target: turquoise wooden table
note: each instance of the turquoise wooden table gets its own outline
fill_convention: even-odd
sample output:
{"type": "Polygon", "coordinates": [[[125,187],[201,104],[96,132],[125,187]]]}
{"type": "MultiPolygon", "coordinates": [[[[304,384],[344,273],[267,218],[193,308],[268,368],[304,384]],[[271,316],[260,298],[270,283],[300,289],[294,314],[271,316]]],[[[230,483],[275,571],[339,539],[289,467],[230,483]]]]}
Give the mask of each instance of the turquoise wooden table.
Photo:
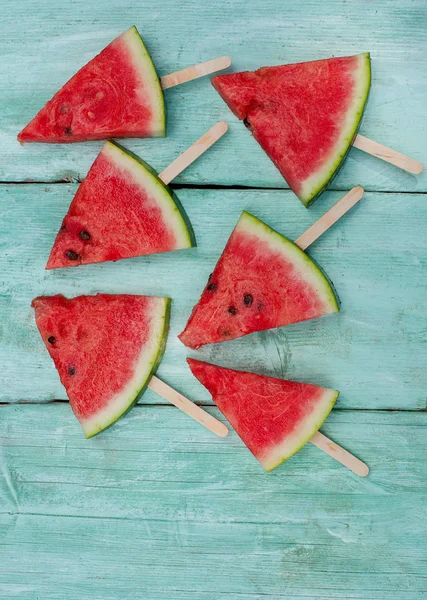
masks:
{"type": "Polygon", "coordinates": [[[44,267],[53,238],[77,186],[101,147],[100,143],[53,146],[17,144],[16,134],[62,83],[120,32],[136,23],[161,75],[226,53],[232,56],[234,70],[371,51],[374,83],[360,132],[426,163],[427,17],[425,0],[325,1],[237,0],[233,2],[85,0],[63,2],[2,0],[0,34],[0,404],[0,598],[30,600],[326,600],[419,600],[427,596],[427,471],[426,450],[427,174],[415,177],[354,149],[328,192],[307,212],[245,129],[230,113],[206,78],[166,91],[170,136],[163,140],[131,140],[125,144],[160,170],[218,120],[227,120],[231,130],[204,156],[179,176],[174,186],[196,229],[198,249],[47,273],[44,267]],[[191,375],[185,363],[186,349],[176,339],[242,208],[249,210],[292,238],[300,234],[356,183],[368,190],[363,200],[309,249],[312,256],[323,266],[335,284],[342,301],[342,314],[205,348],[198,356],[226,365],[336,387],[343,393],[322,431],[368,463],[372,471],[367,479],[358,478],[310,444],[270,475],[266,475],[232,431],[227,439],[217,438],[149,391],[129,415],[95,439],[85,440],[37,332],[29,302],[36,294],[124,292],[173,296],[170,340],[158,375],[220,418],[206,391],[191,375]]]}

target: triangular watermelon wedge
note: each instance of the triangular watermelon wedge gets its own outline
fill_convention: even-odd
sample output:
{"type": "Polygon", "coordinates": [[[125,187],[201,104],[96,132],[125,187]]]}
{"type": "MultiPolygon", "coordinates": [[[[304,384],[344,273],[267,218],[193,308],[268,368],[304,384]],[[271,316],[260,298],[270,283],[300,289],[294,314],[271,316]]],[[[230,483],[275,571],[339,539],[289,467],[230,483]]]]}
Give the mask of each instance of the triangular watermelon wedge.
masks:
{"type": "Polygon", "coordinates": [[[86,437],[92,437],[112,424],[133,406],[155,372],[164,353],[169,325],[170,299],[158,297],[99,294],[95,296],[84,296],[68,299],[61,295],[38,297],[31,302],[35,310],[36,323],[42,338],[57,369],[70,401],[71,406],[84,431],[86,437]]]}
{"type": "Polygon", "coordinates": [[[189,358],[188,363],[194,375],[210,392],[216,405],[228,420],[236,432],[266,471],[270,471],[297,452],[302,446],[306,444],[321,426],[329,414],[339,395],[338,391],[309,384],[290,381],[224,368],[189,358]]]}
{"type": "Polygon", "coordinates": [[[136,28],[132,27],[115,39],[99,54],[77,72],[53,97],[18,135],[18,141],[26,142],[66,143],[110,138],[135,137],[152,137],[165,136],[165,112],[163,94],[157,74],[151,58],[136,28]]]}
{"type": "Polygon", "coordinates": [[[194,308],[186,327],[179,337],[186,346],[196,349],[203,345],[229,340],[254,332],[287,325],[304,320],[320,317],[339,310],[337,299],[329,282],[318,266],[295,244],[252,215],[244,211],[231,235],[223,252],[209,279],[198,303],[194,308]]]}
{"type": "Polygon", "coordinates": [[[191,225],[182,207],[170,188],[164,185],[152,168],[140,159],[113,142],[106,142],[84,181],[80,185],[55,240],[46,268],[50,269],[96,263],[188,248],[196,245],[191,225]]]}
{"type": "Polygon", "coordinates": [[[264,67],[253,72],[249,71],[216,76],[211,80],[214,86],[236,116],[242,120],[285,178],[288,184],[305,206],[309,206],[324,189],[336,173],[352,143],[361,119],[370,88],[370,54],[366,54],[272,67],[264,67]]]}

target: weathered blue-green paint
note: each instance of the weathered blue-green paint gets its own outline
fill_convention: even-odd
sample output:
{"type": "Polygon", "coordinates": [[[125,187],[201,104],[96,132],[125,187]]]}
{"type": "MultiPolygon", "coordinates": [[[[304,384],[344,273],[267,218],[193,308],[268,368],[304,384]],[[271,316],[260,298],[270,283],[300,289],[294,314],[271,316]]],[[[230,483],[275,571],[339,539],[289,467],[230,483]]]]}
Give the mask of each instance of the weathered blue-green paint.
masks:
{"type": "MultiPolygon", "coordinates": [[[[360,480],[310,444],[273,473],[267,476],[234,434],[220,440],[148,391],[132,413],[97,438],[86,441],[67,403],[47,401],[66,397],[36,330],[29,303],[36,294],[61,292],[69,296],[100,291],[170,295],[174,298],[169,343],[159,375],[198,402],[212,403],[205,390],[191,377],[185,363],[186,350],[176,338],[242,209],[247,209],[287,235],[296,238],[343,194],[328,191],[308,212],[288,190],[176,190],[195,226],[198,249],[101,265],[45,272],[44,267],[53,240],[77,186],[45,183],[84,177],[101,144],[81,144],[68,146],[18,145],[15,135],[68,77],[122,30],[137,24],[161,74],[223,54],[231,55],[235,69],[371,51],[374,82],[361,132],[426,163],[427,30],[424,0],[341,1],[285,3],[278,0],[246,1],[136,3],[119,0],[71,0],[59,7],[48,1],[2,2],[0,41],[0,182],[0,249],[0,598],[30,600],[343,600],[420,600],[427,596],[427,470],[425,458],[426,405],[427,201],[427,193],[427,176],[414,177],[354,149],[331,188],[343,191],[358,183],[373,191],[309,250],[333,280],[342,302],[341,314],[203,349],[198,355],[219,363],[335,387],[342,391],[338,405],[322,430],[369,464],[372,474],[360,480]],[[41,182],[33,185],[10,185],[26,181],[41,182]]],[[[123,143],[161,170],[219,118],[230,122],[230,131],[205,155],[180,176],[177,182],[286,188],[286,184],[243,126],[231,114],[205,78],[166,92],[170,136],[164,140],[131,140],[123,143]]]]}
{"type": "MultiPolygon", "coordinates": [[[[422,161],[425,160],[427,118],[425,108],[427,30],[424,0],[378,0],[371,2],[356,0],[343,4],[341,0],[290,2],[275,0],[221,0],[210,4],[197,0],[180,3],[172,0],[125,3],[121,0],[70,1],[58,11],[52,1],[28,0],[24,3],[3,0],[0,45],[0,104],[2,108],[0,132],[0,181],[50,181],[84,176],[102,143],[59,146],[27,145],[20,147],[15,136],[62,84],[120,32],[136,23],[161,75],[224,54],[232,56],[234,70],[252,69],[265,65],[295,62],[370,51],[373,73],[371,94],[360,132],[422,161]]],[[[287,187],[284,180],[245,128],[231,113],[210,84],[208,77],[165,91],[168,120],[168,138],[161,140],[134,140],[127,145],[160,171],[216,121],[223,118],[230,123],[230,132],[209,153],[180,176],[180,182],[234,184],[287,187]]],[[[427,191],[427,174],[416,178],[353,148],[348,160],[333,185],[333,189],[346,189],[357,184],[376,190],[427,191]]]]}
{"type": "MultiPolygon", "coordinates": [[[[356,207],[311,247],[310,254],[324,269],[334,283],[342,304],[340,313],[320,319],[254,335],[232,342],[204,348],[198,355],[218,363],[270,374],[312,382],[342,390],[338,405],[342,408],[389,408],[426,409],[427,365],[426,328],[427,300],[425,274],[427,259],[426,223],[427,203],[423,194],[368,193],[356,207]]],[[[295,201],[291,191],[255,190],[179,190],[178,194],[194,226],[198,248],[111,263],[48,271],[44,270],[49,251],[76,186],[56,185],[0,185],[0,196],[5,207],[1,225],[1,250],[3,257],[2,290],[2,342],[0,348],[0,401],[25,400],[37,402],[66,397],[52,362],[39,338],[30,304],[33,296],[63,292],[67,296],[100,292],[129,292],[172,297],[171,329],[166,353],[159,371],[160,376],[196,400],[209,402],[209,394],[189,373],[185,358],[189,352],[177,339],[242,210],[247,209],[294,240],[343,194],[329,191],[321,202],[308,211],[295,201]]],[[[142,402],[157,402],[158,398],[149,391],[142,402]]]]}
{"type": "MultiPolygon", "coordinates": [[[[4,598],[83,599],[146,598],[152,600],[211,600],[356,598],[366,600],[420,600],[425,589],[425,540],[427,536],[427,509],[425,447],[426,412],[332,411],[323,431],[365,459],[372,466],[369,478],[360,479],[310,444],[268,476],[233,432],[224,440],[215,437],[172,407],[138,406],[114,427],[90,441],[86,441],[66,402],[49,405],[1,406],[0,434],[3,444],[0,466],[5,477],[0,484],[0,520],[2,533],[0,591],[4,598]]],[[[219,418],[219,411],[208,408],[219,418]]]]}

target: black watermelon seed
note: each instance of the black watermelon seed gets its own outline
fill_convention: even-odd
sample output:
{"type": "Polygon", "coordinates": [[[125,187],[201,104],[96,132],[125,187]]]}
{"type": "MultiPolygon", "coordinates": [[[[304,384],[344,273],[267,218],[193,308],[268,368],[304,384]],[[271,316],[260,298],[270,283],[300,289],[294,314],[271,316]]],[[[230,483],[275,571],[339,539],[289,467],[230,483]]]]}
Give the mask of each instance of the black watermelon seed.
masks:
{"type": "Polygon", "coordinates": [[[211,273],[208,278],[208,282],[211,280],[213,273],[211,273]]]}
{"type": "Polygon", "coordinates": [[[237,312],[237,308],[233,306],[229,306],[228,311],[231,315],[236,315],[238,311],[237,312]]]}
{"type": "Polygon", "coordinates": [[[68,369],[68,373],[71,377],[72,376],[75,374],[75,368],[73,366],[69,366],[68,369]]]}
{"type": "Polygon", "coordinates": [[[222,336],[225,337],[230,337],[230,335],[231,335],[229,330],[225,330],[222,332],[222,336]]]}
{"type": "Polygon", "coordinates": [[[48,339],[48,343],[53,345],[56,341],[56,338],[54,336],[50,336],[48,339]]]}
{"type": "Polygon", "coordinates": [[[252,295],[248,294],[245,294],[244,297],[244,304],[247,306],[251,306],[253,302],[253,298],[252,295]]]}
{"type": "Polygon", "coordinates": [[[70,127],[66,127],[64,130],[64,133],[67,135],[72,135],[72,131],[70,127]]]}
{"type": "Polygon", "coordinates": [[[247,128],[251,131],[252,131],[252,127],[248,119],[246,117],[243,121],[244,124],[246,128],[247,128]]]}
{"type": "Polygon", "coordinates": [[[79,236],[81,239],[86,241],[90,240],[91,236],[90,235],[87,231],[83,230],[81,232],[80,230],[79,236]]]}
{"type": "Polygon", "coordinates": [[[211,291],[215,291],[217,288],[217,284],[213,283],[212,283],[207,286],[207,290],[211,291]]]}
{"type": "Polygon", "coordinates": [[[63,230],[67,229],[66,228],[65,224],[62,224],[60,229],[63,230]]]}
{"type": "Polygon", "coordinates": [[[65,252],[65,256],[70,260],[74,261],[79,259],[79,255],[75,252],[71,250],[69,250],[65,252]]]}

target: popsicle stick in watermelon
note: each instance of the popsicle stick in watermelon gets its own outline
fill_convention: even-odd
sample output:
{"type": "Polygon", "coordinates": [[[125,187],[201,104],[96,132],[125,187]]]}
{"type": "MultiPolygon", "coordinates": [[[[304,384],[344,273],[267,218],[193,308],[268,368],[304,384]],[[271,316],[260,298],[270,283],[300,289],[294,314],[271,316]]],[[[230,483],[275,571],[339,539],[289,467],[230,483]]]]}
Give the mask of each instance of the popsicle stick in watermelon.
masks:
{"type": "Polygon", "coordinates": [[[420,174],[423,168],[421,163],[357,134],[371,85],[370,54],[366,54],[271,67],[264,67],[257,70],[219,75],[212,78],[213,85],[232,111],[246,126],[279,170],[291,188],[301,201],[307,207],[322,193],[339,169],[352,145],[414,174],[420,174]]]}
{"type": "Polygon", "coordinates": [[[367,465],[333,442],[318,431],[332,409],[339,395],[339,391],[304,383],[296,382],[224,368],[189,358],[187,360],[193,374],[210,392],[216,405],[228,420],[238,435],[268,473],[296,453],[309,441],[317,446],[358,475],[365,476],[370,472],[367,465]]]}
{"type": "Polygon", "coordinates": [[[38,329],[66,390],[72,409],[80,423],[86,437],[92,437],[110,426],[131,409],[148,386],[218,436],[224,437],[229,432],[226,426],[165,384],[154,375],[164,353],[169,328],[170,298],[129,295],[98,294],[94,296],[81,296],[69,299],[61,295],[34,298],[32,304],[38,329]]]}
{"type": "Polygon", "coordinates": [[[156,253],[190,248],[196,245],[194,234],[190,222],[176,196],[167,184],[216,142],[228,129],[227,123],[218,122],[159,175],[146,163],[114,142],[107,141],[77,191],[57,235],[45,269],[51,269],[118,260],[156,253]]]}
{"type": "Polygon", "coordinates": [[[337,312],[339,308],[337,297],[327,277],[302,249],[307,247],[362,198],[363,190],[359,185],[351,190],[294,243],[249,213],[244,211],[232,233],[219,260],[210,276],[200,299],[194,308],[185,329],[178,337],[187,347],[196,349],[202,346],[238,338],[254,332],[275,328],[337,312]]]}
{"type": "Polygon", "coordinates": [[[231,59],[225,56],[167,75],[159,79],[152,60],[135,26],[133,26],[114,40],[89,62],[78,71],[47,103],[18,135],[18,141],[25,142],[65,143],[128,137],[164,137],[166,133],[166,115],[164,99],[162,90],[226,68],[231,65],[231,59]]]}

